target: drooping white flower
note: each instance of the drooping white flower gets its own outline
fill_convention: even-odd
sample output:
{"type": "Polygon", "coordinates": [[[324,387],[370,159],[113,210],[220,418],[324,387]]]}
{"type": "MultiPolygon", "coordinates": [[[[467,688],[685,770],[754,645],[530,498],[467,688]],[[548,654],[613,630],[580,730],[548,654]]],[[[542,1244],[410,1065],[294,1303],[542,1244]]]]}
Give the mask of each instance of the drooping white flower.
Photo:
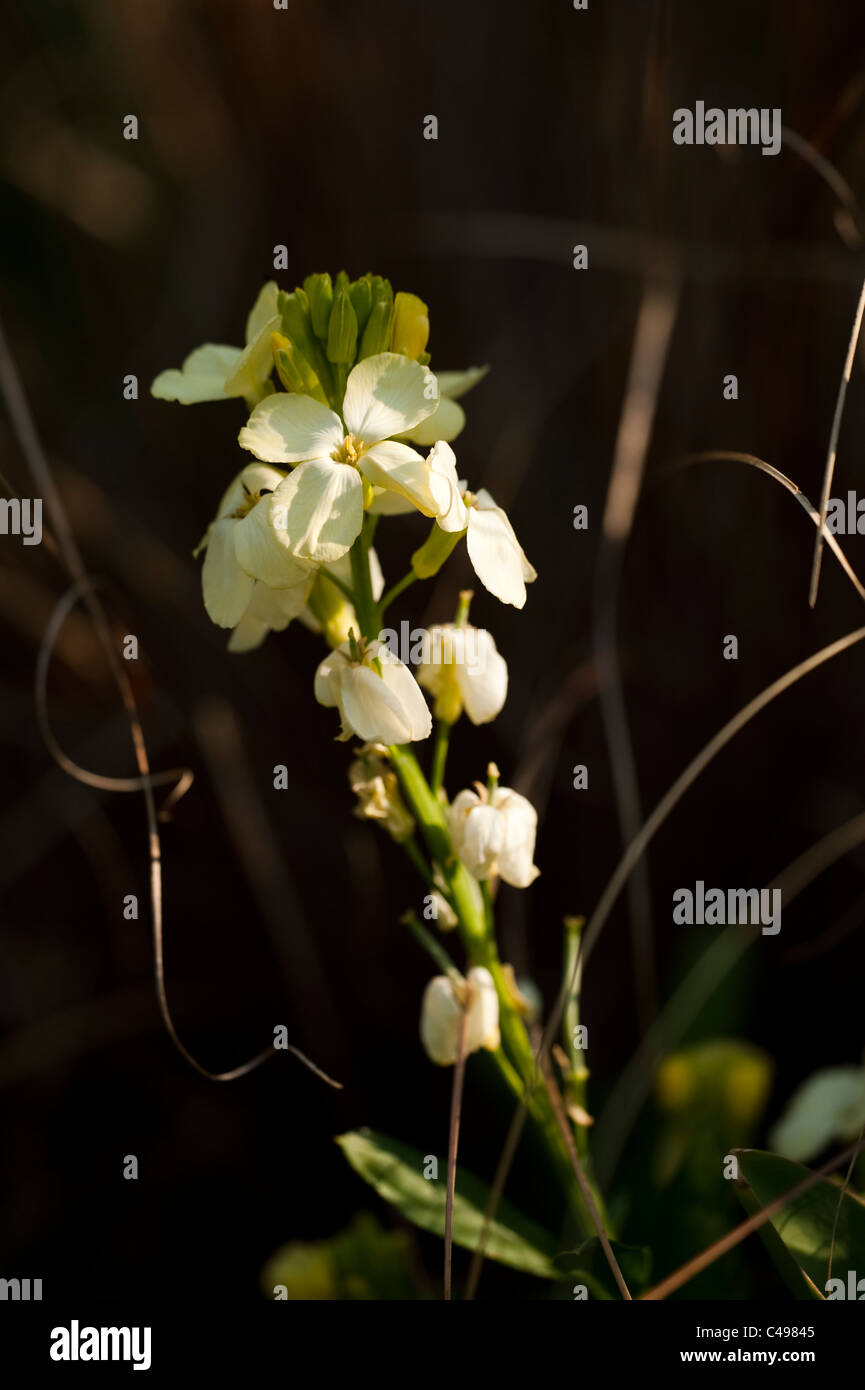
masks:
{"type": "Polygon", "coordinates": [[[151,386],[151,394],[155,397],[185,404],[244,397],[251,409],[267,394],[273,363],[270,334],[280,329],[281,321],[276,309],[278,288],[272,280],[263,286],[248,317],[246,327],[246,344],[244,348],[208,343],[194,350],[185,360],[180,369],[168,369],[158,375],[151,386]]]}
{"type": "Polygon", "coordinates": [[[810,1077],[795,1091],[784,1112],[769,1135],[771,1149],[792,1160],[803,1163],[809,1162],[833,1141],[849,1141],[856,1137],[865,1119],[865,1069],[848,1066],[821,1069],[810,1077]]]}
{"type": "Polygon", "coordinates": [[[498,653],[494,639],[488,631],[469,625],[442,624],[428,629],[424,643],[424,658],[418,668],[417,677],[419,684],[435,696],[435,716],[450,723],[456,722],[464,707],[470,721],[476,725],[489,722],[497,716],[505,702],[508,685],[508,669],[504,658],[498,653]]]}
{"type": "Polygon", "coordinates": [[[440,440],[450,442],[460,434],[465,425],[465,413],[457,401],[483,379],[489,371],[489,366],[470,368],[461,372],[436,372],[440,393],[437,409],[428,417],[407,433],[407,440],[421,446],[429,446],[440,440]]]}
{"type": "Polygon", "coordinates": [[[485,967],[472,967],[461,985],[456,985],[447,975],[435,976],[427,985],[422,999],[420,1029],[421,1042],[431,1061],[442,1066],[453,1066],[458,1059],[461,1022],[465,1012],[465,1027],[463,1051],[465,1056],[482,1048],[495,1051],[500,1043],[498,999],[493,978],[485,967]]]}
{"type": "Polygon", "coordinates": [[[538,877],[539,871],[533,862],[537,825],[537,813],[528,800],[509,788],[496,786],[490,793],[482,784],[476,784],[477,790],[462,790],[455,798],[449,813],[450,832],[454,850],[472,875],[479,880],[498,876],[513,887],[527,887],[538,877]]]}
{"type": "Polygon", "coordinates": [[[468,555],[475,572],[485,588],[501,601],[522,609],[526,600],[526,583],[535,581],[537,574],[521,547],[505,512],[484,488],[473,494],[458,480],[455,457],[448,443],[440,440],[431,450],[428,460],[432,477],[430,482],[440,502],[435,524],[450,533],[465,530],[468,555]]]}
{"type": "Polygon", "coordinates": [[[359,362],[348,375],[343,407],[344,424],[336,413],[310,396],[278,392],[257,404],[239,437],[240,444],[265,462],[297,465],[276,490],[268,505],[272,545],[288,549],[298,557],[329,564],[346,553],[360,532],[364,507],[364,484],[396,494],[429,517],[437,515],[439,504],[430,483],[430,469],[426,460],[411,447],[392,438],[431,414],[439,398],[436,380],[428,370],[397,354],[382,353],[359,362]]]}
{"type": "Polygon", "coordinates": [[[432,726],[431,714],[419,686],[409,670],[384,643],[377,640],[358,643],[351,639],[325,657],[316,671],[314,687],[315,699],[324,706],[338,708],[342,722],[341,741],[354,736],[389,745],[421,740],[429,736],[432,726]]]}
{"type": "Polygon", "coordinates": [[[257,578],[271,589],[296,591],[293,596],[275,602],[303,606],[314,568],[283,551],[272,552],[261,544],[263,513],[262,503],[284,477],[280,471],[258,464],[246,467],[234,480],[222,498],[217,514],[202,543],[206,548],[202,571],[202,585],[205,608],[212,621],[220,627],[237,627],[253,603],[253,617],[268,601],[265,596],[255,596],[257,578]]]}

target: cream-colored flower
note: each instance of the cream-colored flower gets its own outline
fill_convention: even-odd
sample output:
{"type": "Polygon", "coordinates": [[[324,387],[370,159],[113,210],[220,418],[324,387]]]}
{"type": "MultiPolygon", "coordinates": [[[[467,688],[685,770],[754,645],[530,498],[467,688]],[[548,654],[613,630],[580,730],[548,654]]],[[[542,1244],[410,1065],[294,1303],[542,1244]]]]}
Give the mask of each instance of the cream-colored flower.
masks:
{"type": "Polygon", "coordinates": [[[431,450],[428,460],[431,473],[431,484],[440,502],[435,523],[443,530],[451,533],[465,530],[468,555],[475,572],[485,588],[501,601],[522,609],[526,600],[526,583],[535,581],[537,574],[521,547],[505,512],[484,488],[473,494],[458,480],[455,457],[448,443],[440,440],[431,450]]]}
{"type": "Polygon", "coordinates": [[[159,374],[152,384],[150,393],[155,397],[185,404],[244,397],[251,409],[268,393],[273,365],[271,334],[280,328],[281,320],[276,307],[278,287],[272,280],[263,286],[247,319],[245,348],[208,343],[194,350],[185,360],[180,369],[168,369],[159,374]]]}
{"type": "Polygon", "coordinates": [[[272,546],[289,550],[298,557],[327,564],[346,553],[361,531],[366,487],[392,492],[429,517],[437,515],[439,508],[426,460],[411,447],[392,438],[433,412],[439,396],[435,377],[416,363],[396,354],[384,353],[364,359],[349,373],[343,405],[343,418],[310,396],[279,392],[258,403],[240,434],[239,443],[265,462],[296,465],[275,491],[267,507],[272,546]]]}
{"type": "Polygon", "coordinates": [[[425,739],[431,733],[432,723],[430,712],[419,686],[410,671],[382,642],[375,640],[356,643],[353,638],[326,656],[316,671],[314,687],[315,698],[324,706],[338,708],[342,722],[341,741],[356,735],[362,739],[390,745],[425,739]]]}
{"type": "Polygon", "coordinates": [[[402,797],[397,776],[387,759],[386,745],[374,742],[366,744],[357,751],[357,756],[348,769],[349,782],[359,801],[354,815],[379,821],[396,842],[402,842],[414,832],[415,822],[402,797]]]}
{"type": "Polygon", "coordinates": [[[212,621],[220,627],[236,627],[253,606],[253,618],[268,601],[265,595],[256,595],[256,578],[274,590],[296,592],[273,602],[303,606],[314,568],[285,552],[266,553],[261,564],[260,528],[263,515],[262,502],[279,483],[283,474],[259,463],[247,467],[236,477],[222,498],[217,514],[202,543],[206,550],[202,571],[202,586],[205,608],[212,621]]]}
{"type": "Polygon", "coordinates": [[[498,876],[514,887],[527,887],[538,877],[539,871],[533,862],[537,825],[537,813],[528,800],[509,788],[496,786],[491,792],[479,783],[476,790],[462,790],[455,798],[448,813],[453,848],[472,876],[480,880],[498,876]]]}
{"type": "Polygon", "coordinates": [[[492,635],[487,631],[469,625],[441,624],[428,630],[424,647],[424,659],[418,667],[417,677],[419,684],[435,696],[435,717],[450,723],[456,722],[464,708],[471,722],[477,725],[489,722],[497,716],[505,702],[508,685],[508,672],[505,660],[498,652],[492,635]]]}
{"type": "Polygon", "coordinates": [[[485,967],[473,967],[459,986],[446,975],[436,976],[428,983],[422,999],[420,1029],[421,1041],[428,1056],[436,1065],[449,1066],[456,1064],[459,1053],[459,1041],[462,1018],[465,1013],[464,1056],[483,1048],[495,1052],[500,1042],[498,997],[491,974],[485,967]]]}

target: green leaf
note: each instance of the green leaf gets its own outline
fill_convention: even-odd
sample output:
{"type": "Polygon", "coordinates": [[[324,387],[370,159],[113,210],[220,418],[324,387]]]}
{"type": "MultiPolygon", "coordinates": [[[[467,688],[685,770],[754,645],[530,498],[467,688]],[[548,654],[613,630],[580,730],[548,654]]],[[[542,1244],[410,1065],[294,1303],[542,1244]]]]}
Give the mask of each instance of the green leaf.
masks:
{"type": "MultiPolygon", "coordinates": [[[[424,1178],[425,1158],[420,1152],[401,1142],[366,1129],[339,1135],[336,1140],[354,1170],[407,1219],[421,1228],[443,1237],[445,1226],[445,1181],[424,1178]]],[[[522,1271],[541,1277],[553,1279],[562,1277],[552,1261],[557,1249],[554,1238],[503,1199],[498,1205],[496,1218],[491,1224],[485,1249],[489,1257],[522,1271]]],[[[455,1244],[474,1250],[478,1245],[491,1190],[481,1180],[458,1167],[455,1186],[453,1237],[455,1244]]]]}
{"type": "MultiPolygon", "coordinates": [[[[865,1203],[848,1191],[839,1205],[840,1185],[821,1178],[807,1191],[782,1207],[774,1217],[760,1229],[769,1253],[778,1258],[778,1241],[787,1255],[786,1270],[779,1262],[779,1267],[799,1297],[825,1297],[830,1246],[837,1211],[838,1217],[832,1266],[832,1278],[842,1280],[846,1292],[848,1273],[857,1269],[865,1272],[865,1203]]],[[[803,1181],[810,1172],[808,1168],[769,1152],[748,1149],[733,1151],[738,1159],[740,1177],[735,1189],[749,1214],[753,1214],[803,1181]]]]}

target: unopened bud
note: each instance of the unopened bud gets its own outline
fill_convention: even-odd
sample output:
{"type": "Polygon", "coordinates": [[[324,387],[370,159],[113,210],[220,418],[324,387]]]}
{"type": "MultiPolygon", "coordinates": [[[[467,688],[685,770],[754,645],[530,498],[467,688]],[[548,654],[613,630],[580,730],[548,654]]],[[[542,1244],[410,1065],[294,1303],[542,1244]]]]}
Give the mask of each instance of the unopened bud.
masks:
{"type": "Polygon", "coordinates": [[[306,276],[303,287],[308,299],[312,329],[316,337],[322,341],[327,341],[328,327],[333,300],[333,290],[330,274],[325,272],[306,276]]]}
{"type": "Polygon", "coordinates": [[[358,360],[388,351],[391,343],[394,304],[392,290],[389,282],[381,277],[374,277],[372,283],[372,303],[370,312],[362,337],[358,354],[358,360]]]}
{"type": "Polygon", "coordinates": [[[327,335],[327,356],[330,363],[347,365],[354,362],[357,346],[358,327],[357,319],[348,290],[340,286],[334,298],[327,335]]]}
{"type": "Polygon", "coordinates": [[[391,351],[403,354],[416,361],[424,352],[429,338],[430,328],[427,305],[416,295],[405,292],[398,292],[394,300],[394,314],[391,345],[391,351]]]}

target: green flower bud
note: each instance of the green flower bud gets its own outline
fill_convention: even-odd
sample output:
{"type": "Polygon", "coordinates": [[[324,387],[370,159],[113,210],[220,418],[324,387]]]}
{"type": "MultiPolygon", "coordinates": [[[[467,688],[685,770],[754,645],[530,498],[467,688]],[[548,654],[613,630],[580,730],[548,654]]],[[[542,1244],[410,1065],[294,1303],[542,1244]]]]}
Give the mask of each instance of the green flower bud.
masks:
{"type": "Polygon", "coordinates": [[[313,368],[327,397],[332,398],[334,386],[331,370],[326,357],[312,333],[308,296],[301,288],[289,294],[280,291],[277,301],[277,307],[281,315],[284,333],[313,368]]]}
{"type": "Polygon", "coordinates": [[[426,579],[435,575],[448,558],[458,542],[466,534],[465,530],[457,532],[446,532],[434,522],[425,543],[411,556],[412,571],[420,579],[426,579]]]}
{"type": "Polygon", "coordinates": [[[394,315],[391,346],[391,352],[401,353],[415,361],[424,351],[428,341],[430,329],[427,305],[416,295],[405,292],[399,292],[394,299],[394,315]]]}
{"type": "Polygon", "coordinates": [[[358,332],[362,337],[372,306],[372,275],[367,275],[350,284],[349,292],[358,322],[358,332]]]}
{"type": "Polygon", "coordinates": [[[326,341],[333,298],[333,291],[330,274],[326,273],[308,275],[304,281],[303,287],[309,302],[312,330],[316,337],[322,341],[326,341]]]}
{"type": "Polygon", "coordinates": [[[365,327],[358,354],[358,360],[385,352],[389,350],[392,333],[393,313],[393,293],[389,282],[381,277],[374,277],[372,283],[372,304],[370,314],[365,327]]]}
{"type": "Polygon", "coordinates": [[[328,405],[328,400],[317,375],[306,358],[285,335],[275,332],[270,336],[275,366],[280,380],[287,391],[310,395],[324,404],[328,405]]]}
{"type": "Polygon", "coordinates": [[[348,292],[350,285],[349,277],[345,270],[340,270],[337,275],[334,285],[334,295],[340,290],[348,292]]]}
{"type": "Polygon", "coordinates": [[[331,363],[348,364],[354,362],[357,345],[358,329],[357,319],[348,290],[340,286],[335,295],[329,324],[326,350],[328,359],[331,363]]]}

